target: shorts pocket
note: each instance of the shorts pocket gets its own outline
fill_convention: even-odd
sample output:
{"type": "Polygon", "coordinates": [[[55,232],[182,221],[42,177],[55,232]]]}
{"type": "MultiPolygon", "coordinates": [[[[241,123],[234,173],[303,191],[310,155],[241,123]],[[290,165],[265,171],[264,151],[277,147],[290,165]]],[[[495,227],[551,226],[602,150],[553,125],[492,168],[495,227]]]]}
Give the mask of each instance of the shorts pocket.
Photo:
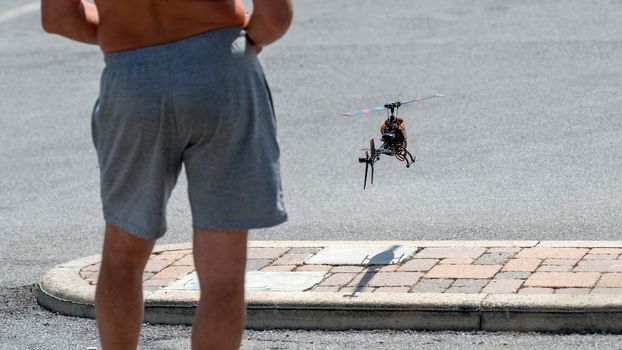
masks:
{"type": "Polygon", "coordinates": [[[97,132],[97,125],[96,121],[97,117],[100,113],[100,100],[98,97],[93,107],[91,114],[91,134],[93,143],[96,149],[97,149],[97,139],[98,141],[97,132]]]}

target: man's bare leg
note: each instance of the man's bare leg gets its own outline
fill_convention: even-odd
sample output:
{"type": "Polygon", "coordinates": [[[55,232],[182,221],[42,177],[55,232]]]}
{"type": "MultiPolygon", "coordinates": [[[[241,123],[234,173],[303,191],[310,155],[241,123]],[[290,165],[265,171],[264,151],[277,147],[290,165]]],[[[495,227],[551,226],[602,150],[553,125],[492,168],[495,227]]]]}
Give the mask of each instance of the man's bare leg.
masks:
{"type": "Polygon", "coordinates": [[[142,287],[142,275],[147,261],[153,248],[155,241],[141,239],[113,225],[107,224],[106,226],[101,265],[97,285],[95,298],[96,318],[103,350],[112,349],[116,350],[127,349],[136,349],[139,339],[144,310],[142,287]]]}
{"type": "Polygon", "coordinates": [[[238,349],[240,345],[245,322],[244,279],[245,273],[248,231],[195,231],[193,239],[193,254],[201,291],[201,295],[193,324],[192,337],[192,349],[198,350],[213,349],[223,350],[238,349]]]}

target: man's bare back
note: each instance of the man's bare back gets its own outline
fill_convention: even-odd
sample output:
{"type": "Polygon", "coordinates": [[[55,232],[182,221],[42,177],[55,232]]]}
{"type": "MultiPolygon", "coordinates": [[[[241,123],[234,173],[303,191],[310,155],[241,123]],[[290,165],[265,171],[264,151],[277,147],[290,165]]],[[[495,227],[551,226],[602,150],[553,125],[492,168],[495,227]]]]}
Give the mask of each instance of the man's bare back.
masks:
{"type": "Polygon", "coordinates": [[[253,15],[247,15],[241,0],[96,0],[95,5],[85,0],[42,0],[42,16],[43,26],[46,31],[64,36],[81,42],[99,45],[104,52],[114,52],[160,44],[181,39],[220,28],[238,26],[245,28],[248,36],[256,46],[258,53],[263,46],[273,42],[282,36],[290,25],[292,17],[292,7],[291,0],[253,0],[253,15]]]}
{"type": "Polygon", "coordinates": [[[180,39],[219,28],[245,25],[246,13],[241,0],[147,0],[97,0],[96,3],[99,16],[98,43],[104,52],[118,51],[168,42],[180,39]]]}

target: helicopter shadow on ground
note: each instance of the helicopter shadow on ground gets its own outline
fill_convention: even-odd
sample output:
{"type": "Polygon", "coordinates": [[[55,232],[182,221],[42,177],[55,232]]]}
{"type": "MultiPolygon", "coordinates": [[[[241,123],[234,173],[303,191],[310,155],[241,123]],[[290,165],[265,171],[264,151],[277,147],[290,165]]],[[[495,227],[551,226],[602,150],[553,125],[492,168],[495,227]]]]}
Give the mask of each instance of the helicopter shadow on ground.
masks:
{"type": "Polygon", "coordinates": [[[394,245],[385,250],[371,257],[367,256],[361,261],[360,265],[367,265],[368,267],[366,271],[359,281],[355,284],[352,292],[345,297],[351,298],[355,298],[357,293],[361,292],[366,288],[373,277],[385,266],[393,264],[393,261],[399,261],[403,258],[404,254],[396,257],[395,251],[401,247],[398,245],[394,245]]]}

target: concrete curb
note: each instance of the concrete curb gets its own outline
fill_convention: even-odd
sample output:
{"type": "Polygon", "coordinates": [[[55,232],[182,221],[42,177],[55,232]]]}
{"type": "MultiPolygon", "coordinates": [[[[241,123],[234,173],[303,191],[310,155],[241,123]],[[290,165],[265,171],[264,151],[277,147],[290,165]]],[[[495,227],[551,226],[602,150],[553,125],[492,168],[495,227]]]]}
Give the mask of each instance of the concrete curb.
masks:
{"type": "MultiPolygon", "coordinates": [[[[336,293],[298,292],[294,293],[264,292],[247,293],[247,327],[254,329],[278,328],[343,330],[350,329],[407,329],[440,330],[539,331],[564,332],[622,332],[622,295],[539,295],[416,293],[403,294],[385,293],[336,293]]],[[[37,296],[38,303],[47,309],[66,315],[94,318],[94,287],[79,276],[81,267],[101,261],[99,254],[61,264],[45,273],[40,281],[37,296]]],[[[145,295],[145,322],[168,324],[191,324],[195,307],[198,302],[198,291],[161,290],[145,295]]],[[[420,246],[468,246],[480,245],[505,247],[510,246],[534,247],[539,245],[538,241],[494,242],[437,241],[433,242],[410,241],[397,243],[420,246]]],[[[255,247],[309,247],[339,245],[355,245],[360,242],[263,242],[253,241],[248,246],[255,247]]],[[[585,242],[573,242],[577,246],[622,247],[622,242],[585,242]]],[[[188,244],[158,245],[154,252],[189,248],[188,244]]],[[[367,245],[387,245],[382,241],[363,243],[367,245]]]]}

